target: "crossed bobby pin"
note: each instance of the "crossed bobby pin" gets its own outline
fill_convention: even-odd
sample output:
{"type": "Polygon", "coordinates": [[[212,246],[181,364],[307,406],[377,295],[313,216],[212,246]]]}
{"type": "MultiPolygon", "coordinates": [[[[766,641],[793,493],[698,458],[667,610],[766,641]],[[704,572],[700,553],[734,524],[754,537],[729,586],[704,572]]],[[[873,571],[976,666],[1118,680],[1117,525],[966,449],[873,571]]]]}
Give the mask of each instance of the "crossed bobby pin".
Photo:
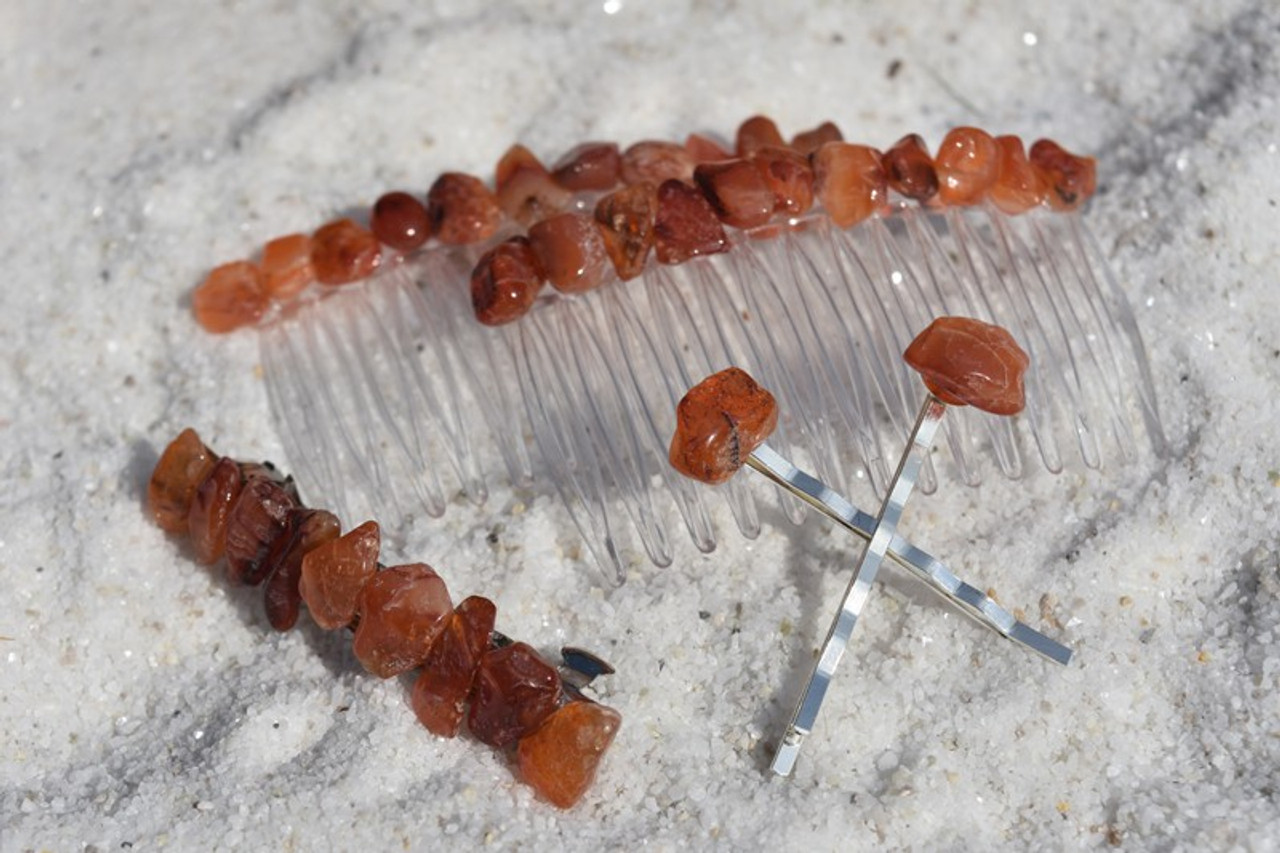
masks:
{"type": "Polygon", "coordinates": [[[1001,416],[1015,415],[1024,408],[1023,376],[1030,359],[1005,329],[969,318],[943,317],[936,320],[910,344],[903,357],[921,375],[928,392],[878,514],[873,517],[818,480],[795,467],[764,442],[777,426],[777,407],[772,395],[742,370],[733,366],[709,377],[690,390],[677,406],[677,429],[670,448],[670,463],[684,475],[713,485],[729,480],[745,463],[867,542],[772,763],[773,772],[784,776],[792,773],[804,739],[812,730],[827,690],[885,557],[906,568],[979,623],[1059,664],[1068,664],[1072,651],[1019,621],[983,592],[959,579],[943,563],[897,534],[897,525],[947,406],[968,405],[1001,416]]]}

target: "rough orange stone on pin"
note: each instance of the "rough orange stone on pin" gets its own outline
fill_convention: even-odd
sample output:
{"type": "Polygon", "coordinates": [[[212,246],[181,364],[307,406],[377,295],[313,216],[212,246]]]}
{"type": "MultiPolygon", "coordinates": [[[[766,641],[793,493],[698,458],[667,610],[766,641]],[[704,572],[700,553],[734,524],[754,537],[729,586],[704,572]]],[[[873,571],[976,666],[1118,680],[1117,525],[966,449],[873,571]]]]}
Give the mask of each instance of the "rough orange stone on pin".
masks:
{"type": "Polygon", "coordinates": [[[323,543],[336,539],[340,532],[340,525],[336,516],[326,510],[298,509],[292,526],[290,542],[267,581],[264,590],[264,604],[269,623],[278,631],[288,631],[296,624],[302,601],[299,583],[302,561],[308,553],[323,543]]]}
{"type": "Polygon", "coordinates": [[[556,669],[541,659],[533,649],[525,643],[518,642],[511,645],[487,651],[482,658],[475,677],[468,715],[468,728],[477,739],[492,746],[505,747],[534,732],[558,707],[561,697],[561,681],[556,669]]]}
{"type": "Polygon", "coordinates": [[[544,169],[521,168],[515,171],[496,194],[498,204],[505,214],[523,225],[527,226],[564,210],[572,200],[572,193],[558,185],[544,169]]]}
{"type": "Polygon", "coordinates": [[[187,526],[190,533],[197,561],[207,565],[213,564],[222,557],[225,551],[227,522],[232,508],[238,499],[242,486],[242,477],[239,464],[233,459],[224,457],[219,459],[197,488],[190,506],[187,526]]]}
{"type": "Polygon", "coordinates": [[[970,127],[960,127],[952,130],[945,136],[934,160],[939,182],[938,199],[947,205],[973,205],[981,202],[998,177],[999,151],[993,138],[982,130],[970,127]]]}
{"type": "Polygon", "coordinates": [[[685,143],[685,148],[694,160],[695,164],[714,161],[732,159],[733,155],[723,146],[718,142],[711,138],[701,134],[694,133],[688,136],[685,143]]]}
{"type": "Polygon", "coordinates": [[[322,284],[334,286],[353,282],[369,277],[381,263],[382,247],[372,232],[349,219],[341,219],[322,226],[313,234],[311,261],[317,280],[322,284]]]}
{"type": "Polygon", "coordinates": [[[711,484],[719,484],[728,481],[746,461],[747,457],[773,432],[777,424],[777,405],[772,395],[741,368],[731,367],[708,377],[688,391],[676,409],[676,430],[669,450],[669,461],[676,470],[688,477],[711,484]]]}
{"type": "Polygon", "coordinates": [[[761,174],[757,165],[750,159],[737,159],[698,164],[693,176],[722,222],[737,228],[747,229],[766,224],[772,217],[776,200],[772,189],[761,174]]]}
{"type": "Polygon", "coordinates": [[[263,273],[265,290],[270,298],[277,301],[285,301],[294,297],[317,279],[311,258],[313,245],[311,237],[304,234],[292,234],[273,239],[264,245],[260,266],[263,273]]]}
{"type": "Polygon", "coordinates": [[[657,209],[654,228],[656,258],[662,264],[678,264],[696,256],[719,253],[729,250],[729,243],[723,227],[711,206],[700,190],[679,180],[664,181],[657,191],[657,209]]]}
{"type": "Polygon", "coordinates": [[[273,570],[289,545],[290,523],[297,503],[282,484],[268,477],[247,477],[227,520],[225,552],[228,576],[232,583],[254,586],[262,582],[273,570]]]}
{"type": "Polygon", "coordinates": [[[766,146],[758,149],[752,156],[764,180],[774,194],[774,211],[797,216],[808,211],[813,205],[815,176],[808,158],[789,148],[766,146]]]}
{"type": "Polygon", "coordinates": [[[557,807],[568,809],[580,800],[594,781],[599,764],[621,726],[621,715],[611,708],[590,701],[582,700],[568,703],[551,715],[536,732],[521,739],[516,753],[521,777],[543,797],[557,807]]]}
{"type": "Polygon", "coordinates": [[[388,678],[414,668],[425,660],[433,643],[443,630],[453,607],[445,583],[432,568],[423,562],[388,568],[378,572],[363,586],[358,599],[359,620],[353,642],[353,651],[366,670],[382,678],[388,678]]]}
{"type": "Polygon", "coordinates": [[[258,321],[266,311],[269,301],[261,269],[246,261],[238,261],[215,267],[192,294],[193,313],[198,323],[207,331],[213,333],[226,333],[258,321]]]}
{"type": "Polygon", "coordinates": [[[840,142],[832,142],[824,145],[812,156],[815,178],[815,193],[832,222],[839,228],[848,228],[868,218],[884,204],[887,194],[886,180],[879,152],[870,147],[840,142]]]}
{"type": "Polygon", "coordinates": [[[567,211],[548,218],[531,226],[528,233],[529,242],[548,281],[556,290],[566,293],[584,292],[593,289],[602,283],[609,268],[610,262],[600,228],[591,216],[567,211]]]}
{"type": "Polygon", "coordinates": [[[556,163],[552,170],[553,177],[560,186],[575,192],[611,190],[620,180],[621,156],[617,143],[601,142],[587,142],[573,148],[556,163]]]}
{"type": "Polygon", "coordinates": [[[519,171],[530,170],[546,175],[550,175],[548,171],[538,158],[526,147],[520,144],[514,144],[505,152],[496,164],[494,186],[496,192],[500,193],[519,171]]]}
{"type": "Polygon", "coordinates": [[[807,157],[827,143],[832,142],[844,141],[844,137],[837,125],[827,120],[814,129],[799,133],[791,140],[791,147],[803,156],[807,157]]]}
{"type": "Polygon", "coordinates": [[[478,596],[469,596],[456,607],[445,628],[432,647],[411,692],[410,703],[420,722],[435,735],[453,738],[459,731],[480,659],[489,646],[496,617],[496,607],[491,600],[478,596]]]}
{"type": "Polygon", "coordinates": [[[1046,196],[1047,187],[1043,177],[1032,165],[1028,159],[1021,140],[1016,136],[1007,135],[995,138],[999,153],[998,177],[988,193],[988,198],[1002,212],[1013,215],[1020,214],[1043,203],[1046,196]]]}
{"type": "Polygon", "coordinates": [[[1051,140],[1044,139],[1032,144],[1029,159],[1034,168],[1041,174],[1049,188],[1047,198],[1052,208],[1063,211],[1077,209],[1096,192],[1096,163],[1093,158],[1073,155],[1051,140]]]}
{"type": "Polygon", "coordinates": [[[594,218],[600,225],[605,248],[620,279],[629,280],[640,275],[654,242],[654,227],[657,205],[656,187],[651,183],[641,182],[618,190],[599,199],[594,211],[594,218]]]}
{"type": "Polygon", "coordinates": [[[502,212],[493,193],[476,177],[462,173],[446,172],[438,177],[427,194],[427,208],[433,234],[443,243],[449,245],[467,245],[482,241],[493,235],[501,222],[502,212]]]}
{"type": "Polygon", "coordinates": [[[168,532],[185,533],[189,528],[189,515],[197,490],[215,468],[218,457],[206,447],[193,429],[187,427],[164,449],[148,483],[148,504],[153,517],[160,527],[168,532]]]}
{"type": "Polygon", "coordinates": [[[929,154],[923,138],[916,133],[904,137],[882,155],[882,162],[889,188],[906,197],[919,202],[926,202],[938,193],[939,181],[933,159],[929,154]]]}
{"type": "Polygon", "coordinates": [[[380,528],[376,522],[368,521],[353,530],[310,551],[302,559],[299,591],[314,621],[323,629],[332,630],[344,627],[351,623],[356,614],[360,591],[377,570],[377,561],[380,548],[380,528]]]}
{"type": "Polygon", "coordinates": [[[401,191],[393,191],[380,196],[371,209],[370,228],[380,242],[399,252],[411,252],[425,244],[431,233],[429,217],[425,205],[411,194],[401,191]]]}
{"type": "Polygon", "coordinates": [[[508,239],[483,255],[477,263],[470,280],[470,293],[476,318],[484,325],[494,326],[513,322],[526,314],[531,308],[542,286],[543,280],[537,259],[526,237],[517,236],[508,239]]]}
{"type": "Polygon", "coordinates": [[[748,157],[753,154],[759,149],[766,146],[786,148],[787,144],[774,121],[765,116],[758,115],[747,119],[738,128],[735,139],[735,151],[738,157],[748,157]]]}
{"type": "Polygon", "coordinates": [[[1009,332],[1001,327],[965,317],[940,317],[914,339],[904,354],[905,361],[921,375],[930,392],[949,405],[968,405],[997,415],[1014,415],[1025,407],[1024,375],[1030,360],[1009,332]]]}
{"type": "Polygon", "coordinates": [[[682,145],[663,141],[642,141],[629,147],[622,155],[620,172],[623,183],[634,184],[647,181],[657,186],[668,179],[691,182],[696,160],[682,145]]]}

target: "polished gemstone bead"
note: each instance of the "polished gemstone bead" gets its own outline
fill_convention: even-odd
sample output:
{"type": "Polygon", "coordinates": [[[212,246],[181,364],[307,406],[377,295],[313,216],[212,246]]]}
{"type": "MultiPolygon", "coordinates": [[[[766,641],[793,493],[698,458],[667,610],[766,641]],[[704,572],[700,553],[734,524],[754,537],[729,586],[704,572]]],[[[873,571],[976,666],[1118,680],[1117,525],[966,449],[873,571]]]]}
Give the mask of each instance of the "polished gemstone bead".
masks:
{"type": "Polygon", "coordinates": [[[474,680],[468,716],[468,727],[479,740],[492,746],[505,747],[534,732],[558,708],[561,697],[561,683],[556,669],[541,659],[531,647],[524,643],[518,643],[487,651],[482,657],[474,680]]]}
{"type": "Polygon", "coordinates": [[[843,141],[844,137],[838,127],[830,121],[826,121],[814,129],[799,133],[791,140],[791,147],[803,156],[807,157],[827,143],[843,141]]]}
{"type": "Polygon", "coordinates": [[[316,274],[311,260],[313,247],[311,236],[303,234],[291,234],[271,240],[263,248],[260,266],[263,273],[265,290],[270,298],[277,301],[288,301],[316,281],[316,274]]]}
{"type": "Polygon", "coordinates": [[[1016,215],[1038,206],[1045,201],[1047,189],[1043,176],[1029,162],[1022,141],[1016,136],[1006,135],[995,138],[999,153],[998,177],[988,193],[988,198],[997,208],[1006,213],[1016,215]]]}
{"type": "Polygon", "coordinates": [[[885,203],[887,194],[886,181],[879,152],[870,147],[840,142],[831,142],[822,146],[812,157],[815,176],[815,193],[833,223],[840,228],[850,227],[868,218],[885,203]]]}
{"type": "Polygon", "coordinates": [[[738,128],[735,140],[735,151],[738,157],[748,157],[755,153],[759,148],[767,146],[776,147],[783,147],[787,145],[774,121],[764,116],[757,115],[747,119],[738,128]]]}
{"type": "Polygon", "coordinates": [[[775,202],[774,191],[765,180],[756,164],[748,159],[734,159],[699,164],[694,171],[695,181],[702,190],[721,221],[732,226],[745,229],[764,225],[772,218],[775,202]]]}
{"type": "Polygon", "coordinates": [[[1029,362],[1028,356],[1005,328],[965,317],[940,317],[914,339],[904,354],[905,361],[921,374],[928,389],[943,402],[953,405],[970,405],[993,414],[1010,415],[1019,413],[1025,406],[1023,377],[1029,362]]]}
{"type": "Polygon", "coordinates": [[[293,511],[297,503],[281,483],[267,477],[248,477],[227,519],[225,552],[229,579],[235,584],[257,585],[263,581],[276,566],[287,548],[290,540],[293,511]]]}
{"type": "Polygon", "coordinates": [[[774,212],[797,216],[805,213],[812,207],[814,199],[814,173],[808,158],[799,154],[794,149],[767,146],[757,149],[752,158],[774,195],[774,212]]]}
{"type": "Polygon", "coordinates": [[[568,703],[551,715],[538,730],[520,740],[517,751],[517,759],[521,777],[540,795],[555,806],[568,809],[577,803],[593,783],[599,764],[621,726],[621,715],[615,710],[590,701],[581,700],[568,703]]]}
{"type": "Polygon", "coordinates": [[[922,137],[915,133],[904,137],[883,154],[882,161],[889,188],[903,196],[921,202],[928,201],[938,193],[939,182],[933,159],[930,155],[922,137]]]}
{"type": "Polygon", "coordinates": [[[520,224],[527,226],[564,210],[572,200],[572,193],[557,184],[546,171],[540,167],[536,168],[529,167],[515,170],[497,191],[496,196],[499,205],[505,214],[520,224]]]}
{"type": "Polygon", "coordinates": [[[552,170],[553,179],[561,186],[573,192],[594,191],[606,191],[614,188],[619,181],[622,156],[616,143],[602,142],[586,142],[567,152],[555,165],[552,170]]]}
{"type": "Polygon", "coordinates": [[[528,238],[541,269],[553,287],[561,292],[570,293],[589,291],[601,284],[610,268],[610,261],[600,228],[593,217],[581,213],[565,212],[545,219],[529,227],[528,238]]]}
{"type": "Polygon", "coordinates": [[[299,590],[314,621],[323,629],[332,630],[348,626],[356,615],[359,595],[365,584],[376,573],[380,544],[380,528],[376,522],[368,521],[343,535],[326,542],[305,554],[302,560],[299,590]]]}
{"type": "Polygon", "coordinates": [[[449,245],[466,245],[483,241],[494,234],[502,220],[502,212],[493,193],[476,177],[461,173],[448,172],[440,175],[427,193],[427,209],[433,235],[443,243],[449,245]]]}
{"type": "Polygon", "coordinates": [[[206,447],[193,429],[187,427],[165,449],[159,459],[148,484],[148,505],[157,524],[167,532],[188,533],[189,515],[197,490],[215,467],[218,457],[206,447]]]}
{"type": "Polygon", "coordinates": [[[1031,164],[1041,174],[1049,189],[1047,196],[1050,206],[1057,210],[1073,210],[1084,204],[1096,191],[1096,163],[1094,159],[1071,154],[1052,141],[1047,139],[1038,141],[1032,145],[1029,156],[1031,164]]]}
{"type": "Polygon", "coordinates": [[[426,564],[418,563],[393,567],[377,572],[362,588],[358,601],[359,620],[353,642],[353,652],[367,670],[383,679],[408,671],[421,664],[428,654],[432,645],[444,628],[453,607],[443,580],[426,564]]]}
{"type": "Polygon", "coordinates": [[[729,250],[729,243],[723,227],[710,204],[699,189],[679,180],[672,179],[660,184],[657,193],[657,208],[654,227],[656,256],[659,262],[665,264],[681,263],[695,256],[714,254],[729,250]]]}
{"type": "Polygon", "coordinates": [[[370,217],[370,228],[377,239],[390,248],[402,252],[412,252],[426,243],[430,236],[430,223],[425,205],[414,196],[402,191],[393,191],[380,196],[373,206],[370,217]]]}
{"type": "Polygon", "coordinates": [[[264,592],[265,609],[270,624],[278,631],[288,631],[296,624],[302,600],[299,584],[303,559],[318,546],[336,539],[340,532],[340,525],[336,516],[326,510],[298,509],[291,524],[291,540],[266,584],[264,592]]]}
{"type": "Polygon", "coordinates": [[[688,136],[684,146],[696,164],[715,161],[732,159],[733,155],[722,145],[717,141],[705,135],[695,133],[688,136]]]}
{"type": "Polygon", "coordinates": [[[510,238],[483,255],[477,263],[470,280],[470,291],[476,318],[483,324],[494,326],[516,321],[530,310],[542,286],[543,278],[537,259],[527,238],[518,236],[510,238]]]}
{"type": "Polygon", "coordinates": [[[328,285],[339,285],[353,282],[369,277],[380,264],[382,247],[373,233],[348,218],[329,223],[317,230],[313,236],[311,260],[318,282],[328,285]]]}
{"type": "Polygon", "coordinates": [[[606,251],[620,280],[629,280],[641,274],[654,241],[654,226],[657,204],[656,189],[653,184],[644,182],[619,189],[601,198],[595,207],[594,216],[600,227],[606,251]]]}
{"type": "Polygon", "coordinates": [[[777,407],[773,396],[744,371],[736,367],[731,367],[708,377],[688,391],[677,407],[676,428],[669,451],[669,461],[676,470],[688,477],[711,484],[723,483],[732,477],[755,449],[773,432],[777,424],[777,407]]]}
{"type": "Polygon", "coordinates": [[[225,551],[227,522],[231,510],[238,498],[242,487],[242,478],[239,464],[230,458],[222,457],[196,489],[188,515],[188,526],[197,561],[206,564],[213,564],[222,557],[225,551]]]}
{"type": "Polygon", "coordinates": [[[503,155],[499,160],[495,168],[495,179],[494,186],[497,193],[501,192],[519,171],[530,170],[546,175],[550,173],[537,157],[525,146],[518,144],[513,144],[503,155]]]}
{"type": "Polygon", "coordinates": [[[994,139],[984,131],[969,127],[960,127],[950,131],[944,139],[935,158],[935,166],[939,181],[938,199],[947,205],[973,205],[982,201],[998,176],[999,153],[994,139]]]}
{"type": "Polygon", "coordinates": [[[426,728],[438,736],[453,737],[458,733],[480,659],[489,646],[496,616],[496,606],[487,598],[472,596],[465,599],[456,607],[443,631],[432,646],[412,690],[410,701],[416,715],[426,728]]]}
{"type": "Polygon", "coordinates": [[[258,321],[266,311],[269,301],[261,268],[244,260],[218,266],[211,271],[203,283],[196,288],[192,295],[193,313],[198,323],[209,333],[226,333],[258,321]]]}
{"type": "Polygon", "coordinates": [[[656,186],[669,179],[673,179],[687,182],[691,181],[695,164],[695,158],[680,144],[662,141],[642,141],[629,147],[622,156],[620,172],[623,182],[629,185],[646,181],[656,186]]]}

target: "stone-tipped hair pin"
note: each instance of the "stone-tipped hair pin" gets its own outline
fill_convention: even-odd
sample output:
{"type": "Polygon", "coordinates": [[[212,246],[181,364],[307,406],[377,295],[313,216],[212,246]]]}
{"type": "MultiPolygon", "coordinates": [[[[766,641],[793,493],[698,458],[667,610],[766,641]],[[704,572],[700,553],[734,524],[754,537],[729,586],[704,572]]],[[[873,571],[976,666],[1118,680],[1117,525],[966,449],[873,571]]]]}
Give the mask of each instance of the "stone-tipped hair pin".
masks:
{"type": "Polygon", "coordinates": [[[1001,328],[970,319],[947,317],[936,320],[905,352],[906,361],[921,373],[929,390],[878,517],[857,509],[844,497],[790,463],[764,442],[778,423],[774,397],[739,368],[730,368],[705,379],[686,394],[677,408],[677,429],[669,452],[672,465],[684,475],[715,485],[729,480],[745,463],[868,542],[771,767],[776,774],[790,775],[804,738],[812,729],[825,694],[883,560],[887,556],[917,576],[975,621],[1061,665],[1069,662],[1072,651],[1021,622],[977,588],[960,580],[943,563],[896,534],[896,526],[947,405],[971,405],[994,414],[1015,415],[1023,406],[1022,376],[1029,359],[1007,332],[1001,328]]]}

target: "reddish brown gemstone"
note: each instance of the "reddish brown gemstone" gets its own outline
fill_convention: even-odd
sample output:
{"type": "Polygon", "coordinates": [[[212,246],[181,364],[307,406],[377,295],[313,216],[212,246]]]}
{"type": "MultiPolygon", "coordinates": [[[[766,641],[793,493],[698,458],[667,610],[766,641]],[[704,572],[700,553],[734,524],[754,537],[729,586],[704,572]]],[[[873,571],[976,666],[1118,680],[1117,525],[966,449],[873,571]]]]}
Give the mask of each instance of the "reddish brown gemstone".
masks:
{"type": "Polygon", "coordinates": [[[1047,196],[1050,206],[1057,210],[1073,210],[1084,204],[1096,191],[1096,164],[1094,159],[1071,154],[1052,141],[1045,139],[1032,144],[1029,157],[1031,164],[1041,175],[1049,188],[1047,196]]]}
{"type": "Polygon", "coordinates": [[[803,156],[807,157],[827,143],[843,141],[844,137],[838,127],[830,121],[826,121],[814,129],[796,134],[791,143],[791,147],[803,156]]]}
{"type": "Polygon", "coordinates": [[[657,191],[657,208],[654,227],[656,256],[659,262],[665,264],[681,263],[695,256],[713,254],[729,250],[729,244],[726,234],[713,209],[700,190],[679,180],[664,181],[657,191]]]}
{"type": "Polygon", "coordinates": [[[812,206],[814,199],[814,173],[807,157],[799,154],[791,148],[765,147],[758,148],[752,158],[758,167],[765,182],[774,194],[774,211],[795,216],[807,212],[812,206]]]}
{"type": "Polygon", "coordinates": [[[261,269],[247,261],[237,261],[220,266],[212,270],[204,282],[196,288],[192,295],[193,312],[198,323],[208,332],[225,333],[256,322],[266,310],[269,301],[261,269]]]}
{"type": "Polygon", "coordinates": [[[225,551],[227,521],[231,510],[239,496],[242,486],[241,470],[238,463],[227,457],[222,457],[214,466],[195,491],[188,517],[188,526],[197,560],[205,564],[211,564],[220,559],[225,551]]]}
{"type": "Polygon", "coordinates": [[[541,659],[529,645],[520,642],[501,648],[488,650],[483,656],[475,676],[467,724],[476,738],[491,746],[505,747],[534,732],[558,707],[561,696],[561,683],[556,669],[541,659]]]}
{"type": "Polygon", "coordinates": [[[339,536],[340,525],[336,516],[325,510],[300,509],[295,511],[296,515],[291,525],[291,541],[266,584],[264,592],[265,609],[271,626],[279,631],[288,631],[296,624],[302,600],[299,584],[303,559],[310,552],[323,543],[334,540],[339,536]]]}
{"type": "Polygon", "coordinates": [[[993,414],[1012,415],[1021,411],[1025,404],[1023,377],[1030,360],[1007,330],[1000,327],[965,317],[940,317],[915,338],[904,354],[905,361],[921,374],[928,389],[942,401],[951,405],[970,405],[993,414]]]}
{"type": "Polygon", "coordinates": [[[477,178],[468,174],[450,172],[440,175],[427,194],[427,207],[432,233],[443,243],[450,245],[464,245],[476,243],[493,235],[502,220],[502,212],[493,193],[477,178]]]}
{"type": "Polygon", "coordinates": [[[342,219],[322,226],[313,236],[311,260],[318,282],[328,285],[340,285],[364,279],[371,275],[381,262],[382,247],[373,233],[349,219],[342,219]]]}
{"type": "Polygon", "coordinates": [[[260,267],[263,273],[265,290],[270,298],[279,301],[285,301],[295,296],[316,280],[316,274],[311,259],[313,246],[311,237],[304,234],[293,234],[277,238],[264,245],[260,267]]]}
{"type": "Polygon", "coordinates": [[[670,446],[669,461],[676,470],[688,477],[713,485],[729,480],[745,462],[747,457],[773,432],[777,424],[777,405],[772,395],[743,370],[731,367],[706,378],[687,393],[676,408],[677,427],[670,446]]]}
{"type": "Polygon", "coordinates": [[[654,226],[657,204],[656,190],[653,184],[642,182],[618,190],[600,199],[595,208],[594,214],[596,222],[600,224],[605,248],[620,279],[629,280],[641,274],[654,241],[654,226]]]}
{"type": "Polygon", "coordinates": [[[561,213],[530,226],[528,234],[530,244],[538,260],[538,264],[552,286],[561,292],[570,293],[589,291],[602,283],[609,268],[610,262],[600,228],[592,217],[577,213],[561,213]]]}
{"type": "Polygon", "coordinates": [[[497,192],[497,203],[507,215],[521,224],[527,226],[565,209],[572,199],[572,193],[558,185],[545,170],[540,168],[518,168],[497,192]]]}
{"type": "Polygon", "coordinates": [[[225,552],[227,560],[228,575],[232,583],[254,585],[261,583],[277,565],[290,541],[290,521],[297,503],[280,483],[265,477],[248,477],[227,519],[225,552]]]}
{"type": "Polygon", "coordinates": [[[217,462],[217,456],[206,447],[193,429],[187,427],[165,449],[157,463],[148,485],[148,504],[154,519],[159,526],[169,532],[184,533],[188,531],[188,519],[195,494],[200,486],[213,470],[217,462]]]}
{"type": "Polygon", "coordinates": [[[550,716],[538,730],[520,740],[517,753],[521,777],[540,795],[557,807],[569,809],[580,800],[593,782],[600,762],[613,740],[621,724],[621,715],[613,709],[588,701],[574,701],[563,706],[550,716]]]}
{"type": "Polygon", "coordinates": [[[359,594],[368,580],[375,574],[380,546],[380,529],[376,522],[368,521],[338,538],[329,541],[308,552],[302,559],[299,591],[313,619],[322,629],[331,630],[348,626],[357,612],[359,594]]]}
{"type": "Polygon", "coordinates": [[[753,228],[767,223],[772,218],[775,202],[775,194],[754,162],[747,159],[733,159],[722,161],[703,163],[697,166],[694,173],[695,180],[706,196],[722,222],[738,228],[753,228]]]}
{"type": "Polygon", "coordinates": [[[527,238],[519,236],[510,238],[483,255],[477,263],[470,280],[471,298],[477,319],[483,324],[494,326],[516,321],[530,310],[541,288],[543,280],[537,257],[534,253],[527,238]]]}
{"type": "Polygon", "coordinates": [[[1000,136],[995,139],[999,152],[998,177],[988,193],[988,197],[997,208],[1006,213],[1016,215],[1038,206],[1045,201],[1047,188],[1044,179],[1028,160],[1021,140],[1016,136],[1000,136]]]}
{"type": "Polygon", "coordinates": [[[681,145],[663,141],[642,141],[629,147],[622,156],[620,173],[623,182],[630,185],[646,181],[656,186],[669,179],[691,182],[695,163],[694,157],[681,145]]]}
{"type": "Polygon", "coordinates": [[[621,158],[618,146],[614,143],[598,142],[588,142],[580,145],[568,152],[557,162],[552,170],[553,177],[559,185],[574,192],[610,190],[617,184],[620,176],[621,158]]]}
{"type": "Polygon", "coordinates": [[[382,243],[400,252],[410,252],[422,246],[430,238],[430,223],[425,206],[414,196],[401,190],[383,194],[375,203],[371,211],[370,226],[373,233],[382,243]]]}
{"type": "Polygon", "coordinates": [[[364,667],[377,676],[387,678],[407,671],[419,665],[427,657],[432,644],[444,629],[453,606],[443,580],[427,564],[419,563],[388,568],[376,573],[361,589],[358,606],[359,618],[353,643],[353,651],[364,667]]]}
{"type": "Polygon", "coordinates": [[[706,136],[697,133],[688,135],[684,146],[691,156],[696,164],[721,160],[732,159],[733,155],[723,146],[715,140],[706,136]]]}
{"type": "Polygon", "coordinates": [[[458,733],[480,659],[489,646],[496,615],[496,606],[487,598],[472,595],[460,603],[450,617],[446,627],[432,647],[412,690],[410,701],[416,715],[426,728],[438,736],[453,737],[458,733]]]}
{"type": "Polygon", "coordinates": [[[516,144],[510,147],[499,160],[495,168],[495,191],[500,194],[514,176],[520,171],[531,170],[546,175],[550,174],[541,162],[529,149],[522,145],[516,144]]]}
{"type": "Polygon", "coordinates": [[[757,115],[746,120],[738,127],[735,143],[735,151],[738,157],[749,157],[762,147],[786,147],[787,144],[774,121],[764,116],[757,115]]]}
{"type": "Polygon", "coordinates": [[[838,227],[847,228],[870,217],[886,200],[886,181],[879,152],[870,147],[839,142],[826,143],[812,157],[815,174],[815,192],[833,223],[838,227]]]}
{"type": "Polygon", "coordinates": [[[949,132],[944,139],[935,158],[935,165],[939,181],[939,200],[948,205],[972,205],[981,202],[997,178],[999,166],[999,151],[993,138],[982,130],[969,127],[960,127],[949,132]]]}
{"type": "Polygon", "coordinates": [[[908,198],[921,202],[927,201],[938,193],[939,182],[933,159],[929,154],[923,138],[915,133],[901,139],[883,155],[882,160],[889,188],[908,198]]]}

